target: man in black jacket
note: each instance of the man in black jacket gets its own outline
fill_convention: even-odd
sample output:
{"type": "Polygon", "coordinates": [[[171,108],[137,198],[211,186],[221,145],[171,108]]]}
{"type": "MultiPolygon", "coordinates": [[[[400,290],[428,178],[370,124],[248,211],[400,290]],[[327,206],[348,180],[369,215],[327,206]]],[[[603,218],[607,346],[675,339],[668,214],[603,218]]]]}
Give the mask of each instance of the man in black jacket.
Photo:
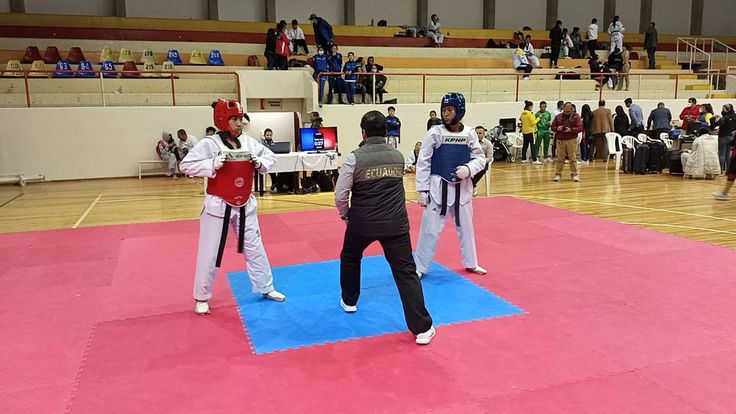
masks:
{"type": "Polygon", "coordinates": [[[403,185],[404,156],[385,141],[386,123],[384,115],[377,111],[370,111],[363,116],[361,123],[363,140],[358,149],[347,156],[341,168],[335,191],[335,204],[341,217],[347,225],[341,254],[340,275],[342,294],[340,305],[346,313],[357,312],[357,303],[360,292],[360,269],[363,252],[372,242],[378,240],[381,244],[398,288],[408,328],[416,337],[416,343],[422,345],[429,344],[436,333],[430,315],[425,307],[422,286],[416,271],[409,233],[409,222],[405,204],[405,193],[403,185]]]}
{"type": "Polygon", "coordinates": [[[550,68],[556,68],[561,48],[563,37],[563,32],[561,27],[562,23],[561,20],[557,20],[555,26],[551,29],[549,34],[549,38],[551,42],[551,47],[550,68]]]}

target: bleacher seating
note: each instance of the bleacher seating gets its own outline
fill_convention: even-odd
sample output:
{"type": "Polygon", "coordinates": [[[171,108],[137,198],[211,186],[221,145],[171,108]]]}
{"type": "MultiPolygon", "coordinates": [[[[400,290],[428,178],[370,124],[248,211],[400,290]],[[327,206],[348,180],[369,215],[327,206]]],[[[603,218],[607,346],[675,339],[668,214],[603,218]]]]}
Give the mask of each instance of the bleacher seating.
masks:
{"type": "Polygon", "coordinates": [[[190,65],[205,65],[207,64],[204,59],[204,57],[199,49],[194,49],[191,53],[190,55],[189,62],[190,65]]]}
{"type": "Polygon", "coordinates": [[[103,61],[100,70],[105,71],[102,76],[105,78],[115,78],[117,77],[117,73],[115,73],[116,69],[115,64],[111,61],[103,61]]]}
{"type": "Polygon", "coordinates": [[[223,66],[226,64],[225,63],[222,57],[220,50],[214,49],[210,51],[208,62],[208,65],[215,66],[223,66]]]}
{"type": "Polygon", "coordinates": [[[22,66],[19,60],[9,60],[6,65],[6,69],[2,74],[3,77],[23,77],[22,66]]]}
{"type": "Polygon", "coordinates": [[[81,62],[86,60],[82,51],[80,47],[71,47],[68,53],[67,60],[70,64],[78,64],[81,62]]]}
{"type": "Polygon", "coordinates": [[[37,46],[28,46],[25,51],[23,58],[21,59],[21,63],[27,64],[39,60],[43,60],[40,54],[40,52],[37,46]]]}
{"type": "Polygon", "coordinates": [[[103,47],[100,53],[100,56],[98,60],[98,63],[111,62],[115,61],[115,59],[111,48],[107,47],[103,47]]]}
{"type": "Polygon", "coordinates": [[[175,65],[181,65],[182,63],[181,57],[177,49],[172,49],[168,51],[167,56],[167,60],[172,62],[175,65]]]}
{"type": "Polygon", "coordinates": [[[143,64],[149,63],[158,64],[155,54],[152,50],[148,49],[144,49],[141,60],[143,64]]]}
{"type": "Polygon", "coordinates": [[[125,64],[129,62],[131,62],[135,63],[136,60],[134,56],[129,48],[121,48],[117,61],[117,63],[120,63],[125,64]]]}
{"type": "Polygon", "coordinates": [[[94,74],[92,63],[86,60],[83,60],[78,63],[77,69],[74,76],[81,78],[88,78],[95,77],[95,72],[94,74]]]}
{"type": "Polygon", "coordinates": [[[45,51],[43,59],[45,63],[50,64],[55,64],[61,60],[62,60],[57,47],[55,46],[47,46],[46,50],[45,51]]]}
{"type": "Polygon", "coordinates": [[[56,67],[53,76],[55,78],[69,78],[74,76],[74,72],[70,64],[67,60],[63,59],[56,63],[56,67]]]}
{"type": "MultiPolygon", "coordinates": [[[[167,60],[163,62],[162,67],[162,71],[165,72],[171,72],[175,70],[175,67],[173,62],[169,60],[167,60]]],[[[168,76],[168,74],[162,74],[162,76],[168,76]]]]}
{"type": "Polygon", "coordinates": [[[136,78],[140,76],[140,73],[134,61],[127,61],[129,62],[125,62],[122,71],[125,72],[130,72],[128,73],[121,73],[121,77],[124,78],[136,78]]]}
{"type": "MultiPolygon", "coordinates": [[[[31,71],[43,71],[47,70],[46,64],[41,60],[34,60],[30,68],[31,71]]],[[[51,74],[48,72],[30,72],[28,77],[41,78],[48,78],[51,74]]]]}
{"type": "Polygon", "coordinates": [[[161,77],[160,73],[157,68],[157,64],[150,62],[146,63],[143,63],[143,68],[141,72],[141,77],[152,78],[156,78],[161,77]]]}

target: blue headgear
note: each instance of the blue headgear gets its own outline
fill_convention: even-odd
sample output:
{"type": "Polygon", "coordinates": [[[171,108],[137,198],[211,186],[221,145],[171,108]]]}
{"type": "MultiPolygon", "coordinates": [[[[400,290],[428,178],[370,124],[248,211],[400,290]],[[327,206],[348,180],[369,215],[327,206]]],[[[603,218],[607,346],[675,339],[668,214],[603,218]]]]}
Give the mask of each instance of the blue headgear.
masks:
{"type": "MultiPolygon", "coordinates": [[[[461,93],[457,92],[450,92],[445,94],[442,100],[440,110],[444,109],[442,108],[451,106],[455,108],[456,114],[455,118],[452,121],[451,125],[455,125],[464,117],[465,111],[465,98],[461,93]]],[[[444,124],[444,118],[443,121],[444,124]]]]}

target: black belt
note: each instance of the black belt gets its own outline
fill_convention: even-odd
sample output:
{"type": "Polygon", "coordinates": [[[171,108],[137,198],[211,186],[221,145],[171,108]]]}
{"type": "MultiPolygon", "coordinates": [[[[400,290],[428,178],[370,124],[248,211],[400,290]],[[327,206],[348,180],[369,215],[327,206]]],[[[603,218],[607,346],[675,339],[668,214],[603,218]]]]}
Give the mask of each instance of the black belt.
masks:
{"type": "MultiPolygon", "coordinates": [[[[447,212],[447,202],[448,182],[443,180],[442,179],[441,196],[441,207],[440,216],[445,216],[447,212]]],[[[460,182],[455,183],[455,203],[454,207],[455,211],[455,220],[456,226],[460,226],[459,216],[460,210],[460,182]]]]}
{"type": "MultiPolygon", "coordinates": [[[[223,224],[216,262],[216,268],[220,267],[224,251],[224,249],[227,239],[228,229],[232,207],[228,204],[226,204],[223,220],[223,224]]],[[[245,205],[240,207],[237,253],[242,253],[243,249],[244,241],[245,213],[245,205]]]]}

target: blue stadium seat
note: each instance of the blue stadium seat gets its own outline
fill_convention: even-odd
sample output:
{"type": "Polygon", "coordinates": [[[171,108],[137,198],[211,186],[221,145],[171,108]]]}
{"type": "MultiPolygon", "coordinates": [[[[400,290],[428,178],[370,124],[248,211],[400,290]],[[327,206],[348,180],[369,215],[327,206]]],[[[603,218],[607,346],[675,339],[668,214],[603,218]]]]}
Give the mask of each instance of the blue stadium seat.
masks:
{"type": "MultiPolygon", "coordinates": [[[[115,71],[116,69],[113,62],[111,61],[104,61],[102,64],[100,69],[104,71],[115,71]]],[[[109,73],[103,73],[103,77],[106,78],[115,78],[117,77],[117,73],[111,72],[109,73]]]]}
{"type": "Polygon", "coordinates": [[[214,49],[210,51],[208,62],[208,65],[217,66],[224,66],[225,64],[224,62],[220,51],[216,49],[214,49]]]}
{"type": "Polygon", "coordinates": [[[75,77],[90,78],[95,76],[91,62],[86,60],[81,60],[78,65],[75,73],[75,77]]]}
{"type": "Polygon", "coordinates": [[[169,50],[167,56],[167,60],[171,61],[172,62],[176,65],[181,65],[182,63],[181,58],[179,52],[175,49],[171,49],[173,50],[169,50]]]}
{"type": "Polygon", "coordinates": [[[73,77],[74,73],[71,66],[67,60],[62,59],[57,62],[56,65],[55,71],[53,75],[54,78],[68,78],[73,77]]]}

